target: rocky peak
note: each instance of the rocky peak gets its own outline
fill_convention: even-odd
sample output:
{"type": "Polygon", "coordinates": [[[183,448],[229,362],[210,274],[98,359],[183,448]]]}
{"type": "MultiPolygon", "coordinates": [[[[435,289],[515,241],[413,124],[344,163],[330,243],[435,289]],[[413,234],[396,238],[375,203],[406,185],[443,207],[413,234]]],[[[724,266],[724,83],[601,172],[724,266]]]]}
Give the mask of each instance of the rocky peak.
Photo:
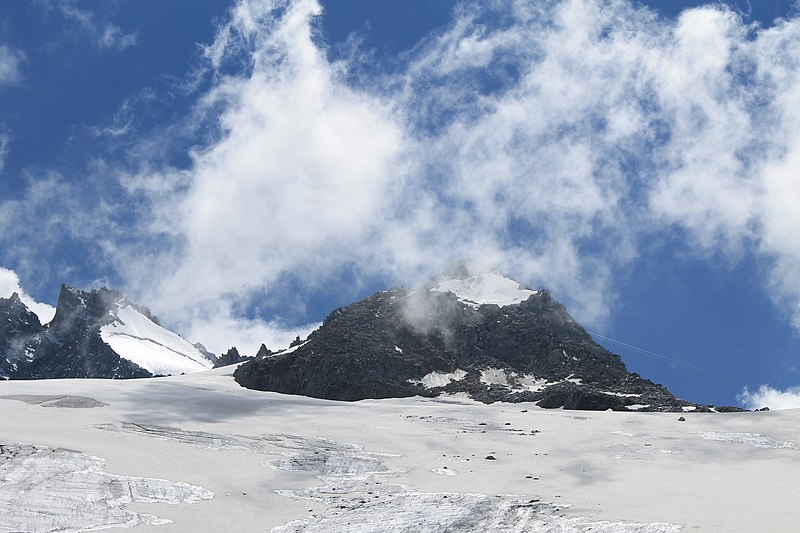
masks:
{"type": "Polygon", "coordinates": [[[130,306],[159,326],[158,319],[146,307],[134,304],[120,291],[103,287],[89,291],[85,291],[66,285],[62,285],[59,296],[55,315],[50,325],[52,331],[56,334],[62,334],[66,332],[80,332],[92,327],[104,325],[113,322],[120,307],[130,306]]]}
{"type": "Polygon", "coordinates": [[[249,388],[341,400],[464,393],[479,401],[534,401],[545,407],[563,407],[581,409],[623,409],[678,410],[687,403],[675,398],[666,389],[627,371],[619,357],[600,346],[547,290],[533,290],[505,276],[493,273],[475,274],[462,265],[454,272],[437,277],[419,290],[391,289],[333,311],[304,343],[294,343],[289,349],[242,364],[234,374],[238,383],[249,388]]]}
{"type": "Polygon", "coordinates": [[[262,343],[256,355],[257,358],[261,358],[266,357],[273,354],[272,350],[268,349],[266,345],[262,343]]]}
{"type": "Polygon", "coordinates": [[[43,332],[44,328],[41,324],[37,315],[27,308],[15,291],[9,298],[0,298],[0,377],[6,379],[16,370],[17,362],[25,358],[29,353],[29,349],[35,342],[37,336],[43,332]]]}
{"type": "Polygon", "coordinates": [[[42,326],[37,315],[30,310],[21,300],[17,292],[14,292],[9,298],[0,298],[0,331],[9,331],[16,329],[36,331],[42,326]]]}

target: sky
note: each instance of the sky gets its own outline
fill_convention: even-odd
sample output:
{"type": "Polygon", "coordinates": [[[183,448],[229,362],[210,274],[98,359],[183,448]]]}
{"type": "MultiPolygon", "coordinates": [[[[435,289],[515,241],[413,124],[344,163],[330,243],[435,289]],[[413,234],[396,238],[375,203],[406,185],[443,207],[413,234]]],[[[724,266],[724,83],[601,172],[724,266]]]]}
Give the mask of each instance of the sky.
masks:
{"type": "Polygon", "coordinates": [[[16,291],[43,316],[52,312],[62,282],[83,288],[113,286],[151,309],[166,326],[220,354],[233,346],[253,354],[263,342],[276,350],[316,325],[333,309],[392,286],[416,287],[454,263],[465,259],[504,273],[534,289],[547,288],[603,345],[621,356],[628,367],[694,402],[800,408],[800,4],[792,1],[590,0],[495,1],[141,0],[134,1],[8,0],[0,8],[0,296],[16,291]]]}

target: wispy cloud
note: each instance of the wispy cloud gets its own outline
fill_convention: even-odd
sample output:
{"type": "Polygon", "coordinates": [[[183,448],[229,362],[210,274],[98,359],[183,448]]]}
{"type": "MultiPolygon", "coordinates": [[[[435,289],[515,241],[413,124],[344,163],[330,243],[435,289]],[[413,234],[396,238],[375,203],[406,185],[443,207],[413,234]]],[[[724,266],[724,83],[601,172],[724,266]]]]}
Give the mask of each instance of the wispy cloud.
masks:
{"type": "Polygon", "coordinates": [[[138,44],[138,35],[134,32],[126,32],[118,26],[98,16],[91,11],[77,7],[75,2],[67,0],[60,0],[54,4],[63,17],[78,24],[82,31],[91,36],[93,44],[102,49],[110,49],[123,50],[138,44]]]}
{"type": "Polygon", "coordinates": [[[9,153],[9,145],[12,139],[11,135],[4,126],[0,122],[0,174],[3,170],[9,153]]]}
{"type": "Polygon", "coordinates": [[[755,392],[745,388],[737,398],[744,408],[752,410],[768,407],[772,410],[793,409],[800,408],[800,387],[795,387],[784,390],[775,389],[766,385],[761,385],[755,392]]]}
{"type": "Polygon", "coordinates": [[[0,44],[0,85],[6,85],[19,83],[22,79],[21,65],[25,60],[25,55],[19,50],[6,46],[0,44]]]}

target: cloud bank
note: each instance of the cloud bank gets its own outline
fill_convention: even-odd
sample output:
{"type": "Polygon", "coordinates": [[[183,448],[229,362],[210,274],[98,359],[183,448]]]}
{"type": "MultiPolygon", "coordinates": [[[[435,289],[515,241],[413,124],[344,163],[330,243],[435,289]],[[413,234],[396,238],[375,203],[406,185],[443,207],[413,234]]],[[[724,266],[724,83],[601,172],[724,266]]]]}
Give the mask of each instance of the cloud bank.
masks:
{"type": "Polygon", "coordinates": [[[782,391],[762,384],[756,391],[751,391],[746,388],[737,398],[746,409],[753,410],[768,407],[772,410],[793,409],[800,408],[800,387],[789,388],[782,391]]]}
{"type": "Polygon", "coordinates": [[[49,305],[38,302],[28,295],[20,286],[20,279],[14,271],[0,267],[0,297],[5,298],[10,297],[13,293],[17,293],[21,301],[33,312],[38,316],[41,323],[45,324],[52,320],[55,314],[56,309],[49,305]]]}
{"type": "Polygon", "coordinates": [[[219,351],[234,343],[252,353],[261,341],[280,337],[303,316],[303,301],[319,293],[339,293],[344,300],[375,284],[416,284],[462,258],[476,258],[533,286],[550,288],[587,325],[603,324],[613,306],[616,283],[655,242],[680,239],[690,254],[734,261],[751,254],[763,264],[763,287],[800,329],[800,179],[800,19],[779,20],[769,28],[755,27],[719,4],[691,10],[670,21],[626,0],[560,0],[461,3],[449,24],[400,56],[376,65],[374,53],[356,50],[342,56],[327,48],[319,29],[322,7],[314,0],[238,0],[204,51],[206,86],[182,129],[191,137],[144,139],[141,146],[158,146],[188,155],[189,164],[177,165],[145,157],[137,168],[112,171],[124,189],[123,202],[108,200],[129,222],[129,233],[103,237],[103,253],[129,291],[181,331],[219,351]]]}

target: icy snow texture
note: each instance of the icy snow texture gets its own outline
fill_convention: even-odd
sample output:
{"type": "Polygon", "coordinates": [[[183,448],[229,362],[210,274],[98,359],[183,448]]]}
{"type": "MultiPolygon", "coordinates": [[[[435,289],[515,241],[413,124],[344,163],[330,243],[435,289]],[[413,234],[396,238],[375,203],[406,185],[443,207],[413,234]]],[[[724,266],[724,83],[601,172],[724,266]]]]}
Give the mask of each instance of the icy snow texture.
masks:
{"type": "Polygon", "coordinates": [[[799,449],[795,443],[788,441],[782,441],[767,437],[757,433],[725,433],[709,431],[695,433],[703,439],[724,442],[730,442],[747,444],[753,447],[760,448],[787,449],[799,449]]]}
{"type": "Polygon", "coordinates": [[[170,522],[151,515],[130,511],[125,507],[132,502],[163,503],[171,504],[193,503],[212,498],[213,493],[205,489],[184,483],[150,478],[116,476],[103,471],[104,459],[64,449],[56,449],[15,443],[0,445],[0,533],[28,531],[45,532],[66,532],[89,531],[118,527],[131,527],[142,524],[156,525],[170,522]]]}
{"type": "Polygon", "coordinates": [[[558,514],[566,507],[534,500],[526,501],[510,496],[461,493],[423,493],[386,481],[394,475],[379,459],[380,455],[366,451],[359,446],[319,438],[308,450],[268,464],[274,468],[312,472],[324,482],[323,486],[308,489],[277,491],[287,497],[322,502],[330,505],[324,513],[272,528],[269,533],[370,533],[376,531],[388,533],[435,533],[440,531],[518,533],[533,531],[542,532],[670,533],[680,531],[680,526],[661,523],[631,523],[595,521],[582,517],[568,517],[558,514]]]}
{"type": "Polygon", "coordinates": [[[196,347],[178,335],[159,326],[131,306],[120,306],[117,312],[117,319],[101,328],[101,338],[121,357],[130,361],[155,375],[176,375],[201,371],[209,369],[214,365],[196,347]]]}
{"type": "Polygon", "coordinates": [[[500,306],[515,305],[527,299],[538,292],[525,288],[517,282],[497,274],[489,273],[463,279],[440,281],[429,290],[439,292],[452,292],[461,302],[476,308],[484,304],[492,304],[500,306]]]}
{"type": "Polygon", "coordinates": [[[543,502],[526,501],[512,496],[454,493],[449,492],[435,493],[417,492],[410,487],[394,482],[400,472],[387,467],[382,460],[392,455],[369,451],[358,445],[327,438],[314,438],[285,434],[250,436],[217,434],[160,426],[125,423],[96,425],[103,430],[129,432],[211,449],[241,449],[273,456],[276,448],[284,450],[278,459],[265,461],[264,465],[274,469],[312,473],[323,485],[296,490],[279,490],[275,492],[292,499],[313,501],[328,505],[322,513],[271,528],[270,533],[364,533],[378,531],[390,533],[420,533],[445,531],[519,533],[531,531],[544,532],[669,533],[680,531],[680,526],[661,523],[631,523],[596,521],[583,517],[567,517],[560,514],[565,507],[543,502]]]}

